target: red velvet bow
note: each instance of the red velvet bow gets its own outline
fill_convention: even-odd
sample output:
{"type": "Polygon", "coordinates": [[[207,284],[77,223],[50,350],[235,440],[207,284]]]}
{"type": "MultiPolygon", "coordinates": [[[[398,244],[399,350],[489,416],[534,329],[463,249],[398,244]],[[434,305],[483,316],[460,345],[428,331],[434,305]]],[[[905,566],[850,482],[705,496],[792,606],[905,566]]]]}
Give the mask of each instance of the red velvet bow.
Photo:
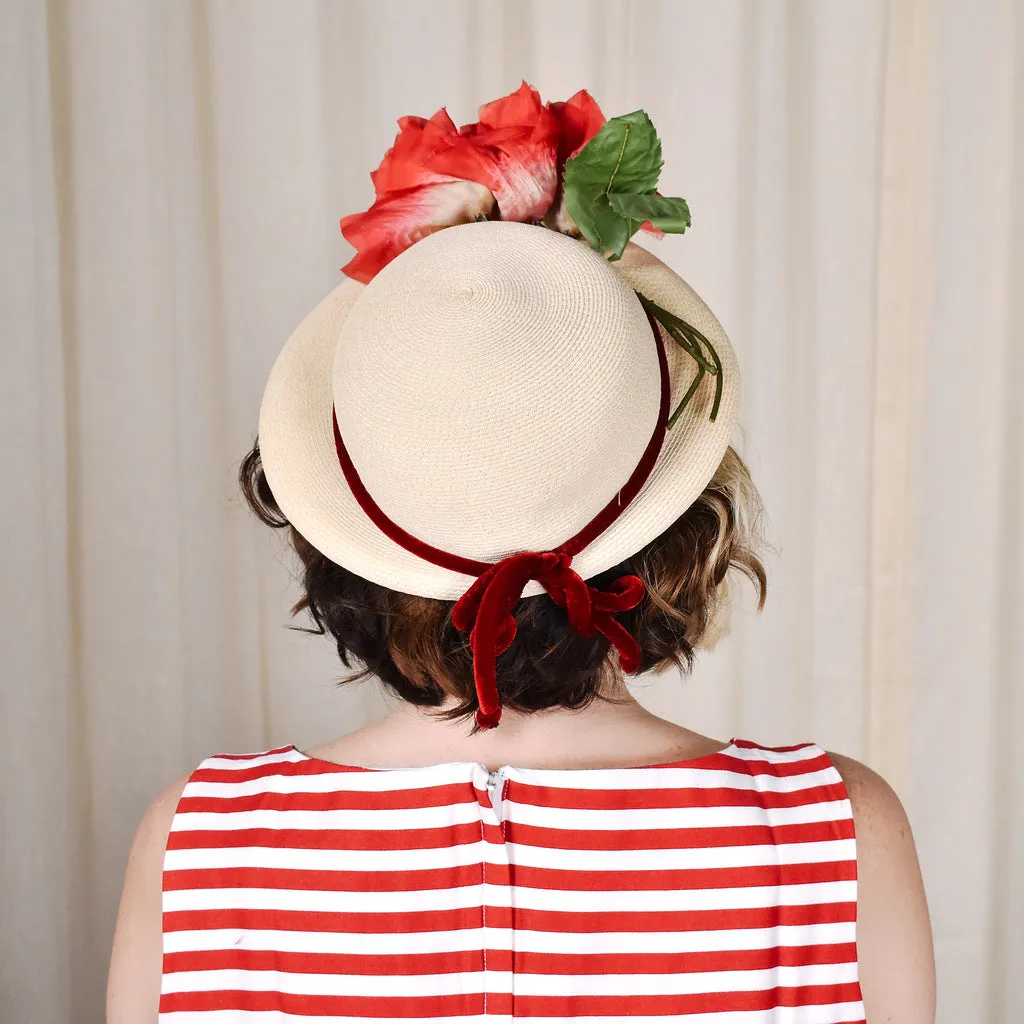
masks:
{"type": "Polygon", "coordinates": [[[567,610],[571,629],[586,638],[599,631],[618,649],[623,672],[634,673],[640,665],[640,648],[634,637],[613,617],[613,613],[630,609],[639,604],[646,591],[643,581],[635,575],[625,575],[615,580],[608,590],[600,590],[588,585],[571,566],[572,556],[564,551],[515,553],[489,567],[455,604],[452,613],[453,624],[460,631],[469,630],[478,703],[477,721],[482,729],[498,726],[501,715],[496,682],[496,658],[510,646],[518,630],[511,611],[518,602],[528,581],[537,579],[556,603],[567,610]]]}

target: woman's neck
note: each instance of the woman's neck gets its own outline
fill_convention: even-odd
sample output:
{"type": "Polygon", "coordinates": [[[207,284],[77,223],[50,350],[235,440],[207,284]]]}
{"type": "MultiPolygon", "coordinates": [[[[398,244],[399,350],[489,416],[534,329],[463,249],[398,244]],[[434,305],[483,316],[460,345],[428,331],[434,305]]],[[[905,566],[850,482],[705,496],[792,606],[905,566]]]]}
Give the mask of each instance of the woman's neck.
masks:
{"type": "Polygon", "coordinates": [[[504,706],[499,726],[470,735],[473,720],[454,721],[438,719],[437,712],[457,707],[458,700],[450,698],[439,708],[421,708],[406,702],[397,703],[382,719],[321,747],[314,755],[340,763],[377,767],[416,767],[446,762],[478,762],[492,769],[506,765],[540,768],[572,768],[609,767],[664,762],[707,754],[725,745],[650,713],[633,697],[620,676],[584,709],[572,710],[562,707],[522,713],[504,706]]]}

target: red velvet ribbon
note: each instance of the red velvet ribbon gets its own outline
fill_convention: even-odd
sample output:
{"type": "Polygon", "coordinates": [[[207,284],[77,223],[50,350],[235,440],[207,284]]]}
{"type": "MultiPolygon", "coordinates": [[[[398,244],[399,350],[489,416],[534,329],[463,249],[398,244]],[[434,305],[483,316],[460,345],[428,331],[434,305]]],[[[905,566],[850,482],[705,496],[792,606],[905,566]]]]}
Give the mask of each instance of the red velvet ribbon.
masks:
{"type": "Polygon", "coordinates": [[[570,566],[572,556],[564,551],[518,553],[502,560],[483,573],[455,605],[452,614],[453,623],[459,631],[471,630],[470,636],[479,706],[476,718],[482,728],[495,727],[501,718],[496,683],[496,658],[510,646],[517,632],[516,622],[511,613],[529,580],[538,580],[556,603],[567,610],[571,627],[586,638],[598,631],[618,648],[623,670],[628,673],[636,671],[640,663],[640,649],[635,639],[611,614],[635,607],[645,595],[645,585],[639,577],[632,575],[619,577],[607,592],[590,587],[570,566]]]}
{"type": "Polygon", "coordinates": [[[637,606],[647,591],[642,580],[631,573],[618,578],[604,591],[590,586],[571,567],[572,558],[610,525],[637,494],[652,471],[664,441],[669,411],[670,383],[666,354],[657,322],[648,314],[658,353],[661,376],[660,408],[657,423],[644,453],[625,486],[577,535],[550,551],[515,553],[494,564],[468,558],[434,547],[403,530],[383,512],[365,489],[343,443],[333,407],[332,412],[334,439],[339,462],[355,498],[374,523],[396,543],[432,563],[478,578],[453,606],[452,622],[460,632],[469,630],[478,703],[477,722],[482,729],[497,726],[502,716],[496,681],[496,658],[510,646],[517,632],[512,612],[529,580],[537,580],[556,603],[567,610],[571,628],[584,637],[602,634],[617,648],[624,673],[636,672],[640,663],[640,649],[634,637],[612,615],[637,606]]]}

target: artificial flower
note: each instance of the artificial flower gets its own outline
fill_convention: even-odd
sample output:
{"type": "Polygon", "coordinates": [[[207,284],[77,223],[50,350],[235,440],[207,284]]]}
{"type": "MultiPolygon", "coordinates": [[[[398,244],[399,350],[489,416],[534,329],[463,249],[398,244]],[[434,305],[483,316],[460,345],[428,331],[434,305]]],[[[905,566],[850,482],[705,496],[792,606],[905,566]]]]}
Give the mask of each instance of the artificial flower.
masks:
{"type": "Polygon", "coordinates": [[[366,284],[388,263],[424,236],[451,225],[470,222],[488,214],[494,205],[494,197],[488,188],[475,182],[449,179],[441,182],[394,192],[377,201],[367,212],[342,218],[342,233],[358,252],[343,269],[344,274],[366,284]]]}
{"type": "Polygon", "coordinates": [[[606,120],[599,106],[586,90],[580,90],[565,102],[550,102],[547,107],[558,123],[559,133],[557,158],[560,175],[567,159],[571,158],[596,134],[606,120]]]}
{"type": "Polygon", "coordinates": [[[430,166],[436,170],[486,185],[495,197],[503,220],[534,221],[542,218],[554,200],[558,179],[557,159],[559,121],[541,102],[538,92],[524,82],[516,92],[479,108],[477,122],[463,126],[457,135],[446,136],[438,150],[430,159],[430,166]]]}
{"type": "MultiPolygon", "coordinates": [[[[443,228],[497,215],[504,220],[535,222],[578,236],[580,231],[564,206],[562,177],[566,161],[577,155],[607,122],[598,105],[584,89],[565,101],[542,104],[539,93],[524,81],[515,92],[479,107],[478,120],[457,128],[444,107],[428,119],[409,115],[398,120],[399,133],[372,176],[376,200],[368,210],[342,218],[341,233],[358,251],[342,271],[347,275],[366,284],[394,258],[424,236],[443,228]]],[[[662,235],[646,222],[642,228],[662,235]]]]}
{"type": "Polygon", "coordinates": [[[367,211],[341,218],[342,235],[357,249],[355,257],[341,270],[349,276],[366,284],[390,261],[425,235],[448,226],[472,221],[491,212],[495,203],[494,196],[486,186],[431,169],[429,160],[448,136],[456,136],[458,131],[443,107],[429,120],[417,117],[404,117],[399,120],[399,133],[377,170],[371,173],[377,199],[367,211]]]}

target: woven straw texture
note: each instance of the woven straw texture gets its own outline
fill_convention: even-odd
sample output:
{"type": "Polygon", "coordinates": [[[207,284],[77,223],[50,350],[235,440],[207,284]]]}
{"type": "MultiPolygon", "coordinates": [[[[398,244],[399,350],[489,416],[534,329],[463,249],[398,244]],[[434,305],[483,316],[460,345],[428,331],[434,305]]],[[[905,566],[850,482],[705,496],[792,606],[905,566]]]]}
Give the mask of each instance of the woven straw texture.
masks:
{"type": "MultiPolygon", "coordinates": [[[[471,585],[472,577],[432,564],[393,542],[371,522],[350,492],[335,452],[331,419],[332,400],[349,456],[371,496],[394,522],[421,540],[456,554],[491,562],[522,550],[548,550],[572,537],[618,494],[644,452],[656,424],[660,382],[655,342],[635,289],[701,330],[713,342],[724,364],[724,390],[717,420],[709,421],[715,381],[709,375],[666,437],[657,464],[638,494],[612,525],[573,558],[573,567],[585,580],[617,564],[660,534],[700,495],[725,453],[738,410],[741,386],[736,358],[721,325],[698,295],[666,265],[635,243],[613,264],[584,243],[545,228],[514,222],[480,222],[448,228],[422,239],[384,268],[368,286],[347,279],[329,294],[296,329],[271,370],[260,413],[259,434],[265,473],[282,511],[310,543],[337,564],[395,591],[455,601],[471,585]]],[[[697,372],[692,358],[663,332],[671,380],[672,411],[697,372]]],[[[530,580],[522,596],[544,593],[541,584],[530,580]]]]}

